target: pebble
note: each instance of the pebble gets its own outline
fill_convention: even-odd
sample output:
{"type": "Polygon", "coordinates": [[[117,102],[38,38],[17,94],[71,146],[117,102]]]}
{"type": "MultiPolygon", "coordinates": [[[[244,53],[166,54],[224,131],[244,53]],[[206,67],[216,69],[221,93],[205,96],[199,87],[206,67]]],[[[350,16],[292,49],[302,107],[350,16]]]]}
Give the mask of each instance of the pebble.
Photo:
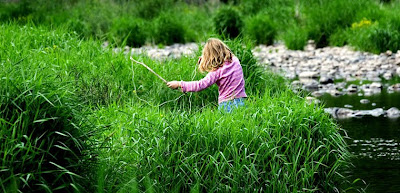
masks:
{"type": "Polygon", "coordinates": [[[360,102],[362,104],[366,104],[370,102],[368,99],[361,99],[360,102]]]}

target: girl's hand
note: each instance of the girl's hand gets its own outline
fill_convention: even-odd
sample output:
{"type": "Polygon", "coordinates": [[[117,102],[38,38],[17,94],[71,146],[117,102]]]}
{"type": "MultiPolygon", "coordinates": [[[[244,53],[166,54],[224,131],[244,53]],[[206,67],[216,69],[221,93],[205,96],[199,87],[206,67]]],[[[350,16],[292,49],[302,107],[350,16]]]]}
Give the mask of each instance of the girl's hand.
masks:
{"type": "Polygon", "coordinates": [[[167,82],[167,86],[172,89],[176,89],[181,87],[181,82],[179,81],[169,81],[171,82],[167,82]]]}

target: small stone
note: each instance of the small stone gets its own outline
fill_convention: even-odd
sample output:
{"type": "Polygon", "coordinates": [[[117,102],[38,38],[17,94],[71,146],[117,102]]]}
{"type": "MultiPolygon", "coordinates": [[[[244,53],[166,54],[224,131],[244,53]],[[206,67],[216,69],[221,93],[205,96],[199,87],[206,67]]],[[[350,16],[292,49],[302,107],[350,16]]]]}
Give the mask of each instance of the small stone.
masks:
{"type": "Polygon", "coordinates": [[[400,90],[400,83],[398,83],[393,85],[392,86],[393,90],[397,90],[396,91],[400,90]]]}
{"type": "Polygon", "coordinates": [[[347,90],[348,92],[353,93],[358,91],[358,86],[354,84],[352,84],[348,86],[347,90]]]}
{"type": "Polygon", "coordinates": [[[348,104],[344,105],[345,108],[353,108],[353,106],[348,104]]]}
{"type": "Polygon", "coordinates": [[[335,89],[330,90],[328,92],[333,96],[339,96],[343,94],[343,93],[335,89]]]}
{"type": "Polygon", "coordinates": [[[300,79],[301,78],[317,78],[318,76],[318,72],[306,71],[302,72],[299,74],[300,79]]]}
{"type": "Polygon", "coordinates": [[[107,48],[109,46],[109,42],[108,41],[105,41],[104,43],[103,41],[102,48],[107,48]]]}
{"type": "Polygon", "coordinates": [[[371,89],[382,89],[382,84],[381,83],[373,82],[370,86],[371,89]]]}
{"type": "Polygon", "coordinates": [[[362,104],[366,104],[370,102],[368,99],[361,99],[360,102],[362,104]]]}
{"type": "Polygon", "coordinates": [[[310,104],[314,103],[315,104],[319,104],[320,102],[321,101],[313,97],[309,97],[309,96],[305,98],[308,103],[310,104]]]}
{"type": "Polygon", "coordinates": [[[315,97],[319,97],[323,95],[325,93],[320,91],[319,91],[315,91],[310,94],[315,97]]]}
{"type": "Polygon", "coordinates": [[[341,118],[348,118],[353,116],[354,111],[350,109],[344,108],[335,108],[332,113],[334,117],[341,118]]]}
{"type": "Polygon", "coordinates": [[[376,103],[373,103],[370,105],[375,106],[376,106],[376,103]]]}
{"type": "Polygon", "coordinates": [[[383,76],[386,80],[390,80],[392,77],[392,73],[388,72],[383,75],[383,76]]]}
{"type": "Polygon", "coordinates": [[[324,76],[322,76],[319,80],[319,81],[321,84],[325,84],[334,83],[334,80],[332,78],[324,76]]]}
{"type": "Polygon", "coordinates": [[[387,117],[392,118],[396,118],[400,117],[400,110],[395,107],[391,107],[393,108],[388,109],[386,112],[387,117]]]}

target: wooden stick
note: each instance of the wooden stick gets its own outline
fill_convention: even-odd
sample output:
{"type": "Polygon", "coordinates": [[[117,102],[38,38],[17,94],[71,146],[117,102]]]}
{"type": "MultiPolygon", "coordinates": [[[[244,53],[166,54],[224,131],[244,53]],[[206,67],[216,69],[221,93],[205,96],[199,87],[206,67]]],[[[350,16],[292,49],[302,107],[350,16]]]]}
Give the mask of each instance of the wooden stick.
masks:
{"type": "Polygon", "coordinates": [[[139,64],[140,64],[146,68],[160,79],[165,83],[169,82],[167,81],[155,72],[149,67],[145,64],[141,62],[134,60],[131,56],[130,58],[131,60],[139,64]]]}

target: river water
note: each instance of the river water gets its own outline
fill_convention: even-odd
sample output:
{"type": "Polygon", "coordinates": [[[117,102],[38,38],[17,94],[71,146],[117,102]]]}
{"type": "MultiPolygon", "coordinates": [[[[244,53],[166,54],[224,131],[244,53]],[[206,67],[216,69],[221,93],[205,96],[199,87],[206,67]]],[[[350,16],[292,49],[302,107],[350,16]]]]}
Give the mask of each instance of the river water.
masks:
{"type": "MultiPolygon", "coordinates": [[[[400,192],[400,118],[389,118],[382,116],[377,117],[369,116],[354,118],[336,119],[338,124],[345,130],[350,138],[346,140],[350,148],[352,154],[351,163],[355,166],[344,172],[347,177],[352,181],[356,180],[357,178],[362,179],[354,183],[356,187],[365,189],[365,192],[370,193],[400,192]]],[[[336,97],[326,94],[318,98],[325,104],[325,107],[343,107],[346,105],[351,105],[353,110],[371,110],[377,108],[382,108],[386,110],[392,107],[396,107],[400,109],[400,92],[388,93],[385,89],[381,93],[369,96],[347,95],[336,97]],[[363,104],[359,103],[361,99],[368,99],[371,103],[363,104]]]]}

